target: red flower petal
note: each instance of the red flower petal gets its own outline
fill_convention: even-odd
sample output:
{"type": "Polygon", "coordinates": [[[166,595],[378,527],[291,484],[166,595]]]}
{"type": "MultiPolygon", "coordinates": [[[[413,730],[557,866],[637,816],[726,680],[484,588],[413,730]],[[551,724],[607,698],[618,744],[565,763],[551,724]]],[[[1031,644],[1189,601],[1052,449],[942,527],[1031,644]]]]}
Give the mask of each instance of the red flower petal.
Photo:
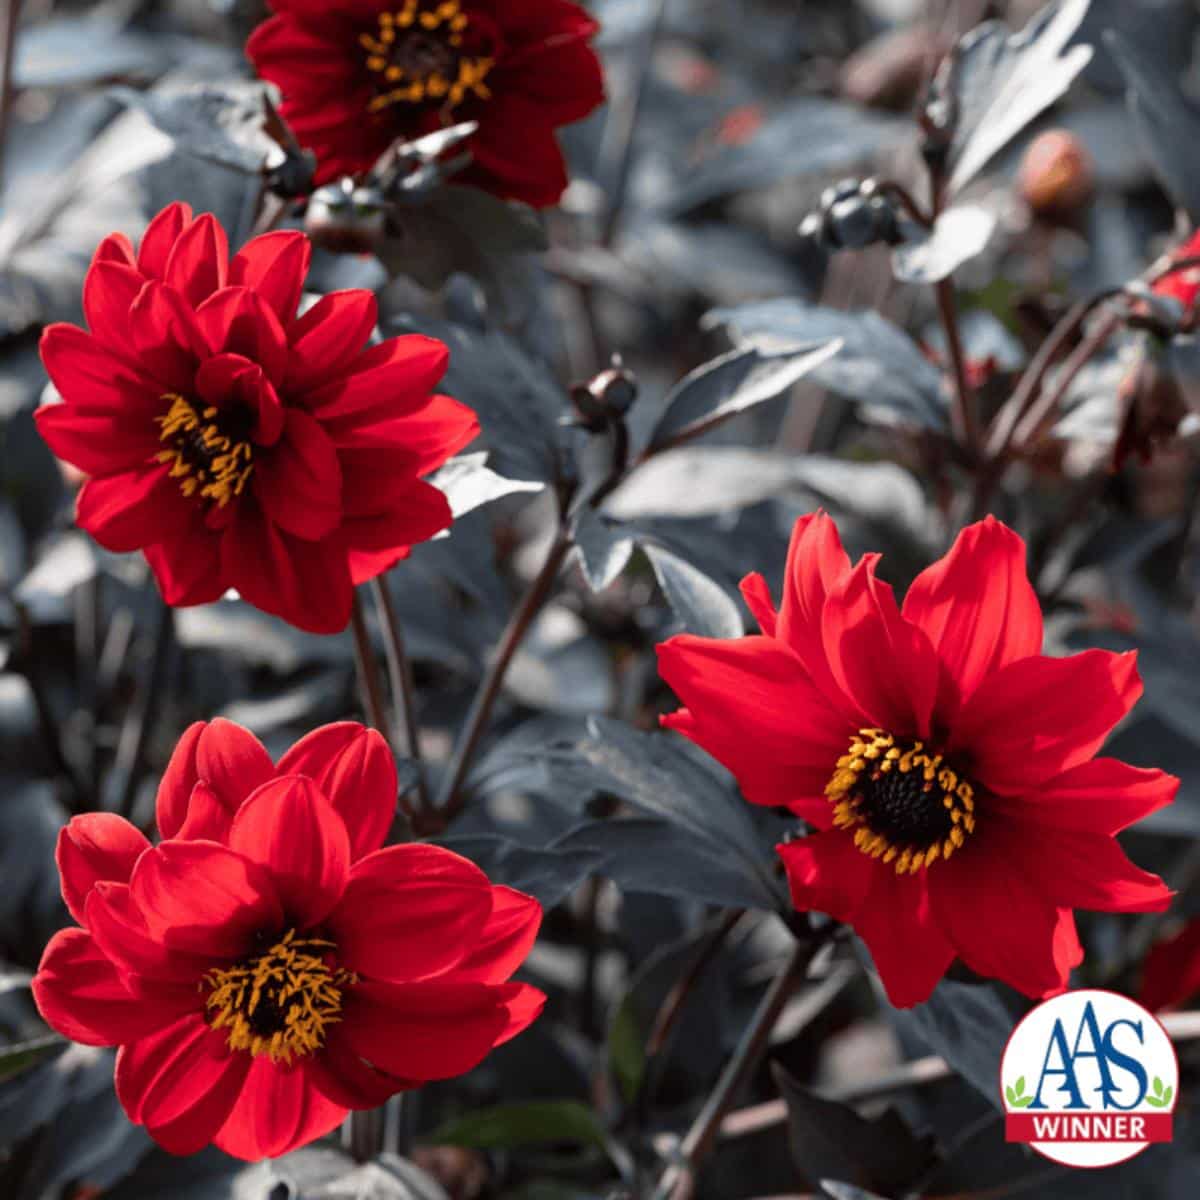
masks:
{"type": "Polygon", "coordinates": [[[71,406],[127,413],[131,418],[144,416],[150,419],[162,409],[159,389],[142,374],[118,359],[103,343],[77,327],[65,324],[54,324],[47,327],[40,340],[40,352],[43,363],[54,385],[71,406]]]}
{"type": "Polygon", "coordinates": [[[536,899],[508,887],[494,886],[492,892],[492,909],[480,935],[479,943],[453,970],[455,981],[467,982],[500,983],[506,981],[524,962],[533,945],[542,920],[542,907],[536,899]]]}
{"type": "Polygon", "coordinates": [[[939,688],[940,664],[925,634],[902,619],[890,587],[874,576],[878,556],[868,555],[830,591],[822,612],[822,632],[832,675],[846,697],[863,713],[867,724],[881,727],[898,736],[929,737],[931,720],[939,688]]]}
{"type": "Polygon", "coordinates": [[[402,464],[404,472],[413,475],[425,475],[437,469],[450,457],[471,443],[479,434],[478,419],[473,411],[447,396],[432,395],[406,415],[395,416],[392,410],[382,419],[379,410],[362,414],[363,423],[355,424],[355,418],[326,422],[326,430],[338,445],[344,462],[352,456],[354,462],[387,461],[394,465],[402,464]]]}
{"type": "Polygon", "coordinates": [[[982,975],[1002,981],[1031,997],[1039,998],[1062,989],[1068,982],[1069,967],[1055,952],[1062,948],[1058,907],[1039,890],[1006,852],[1011,843],[994,821],[987,825],[981,824],[962,851],[928,869],[929,891],[937,921],[966,965],[982,975]]]}
{"type": "Polygon", "coordinates": [[[742,596],[758,624],[763,635],[772,639],[776,636],[777,614],[767,583],[761,574],[755,572],[747,575],[740,581],[740,589],[742,596]]]}
{"type": "Polygon", "coordinates": [[[226,1153],[246,1161],[277,1157],[323,1136],[340,1124],[347,1114],[347,1109],[328,1099],[312,1083],[303,1064],[298,1062],[289,1067],[273,1064],[268,1057],[260,1056],[253,1060],[238,1102],[212,1141],[226,1153]]]}
{"type": "Polygon", "coordinates": [[[275,775],[275,767],[267,751],[251,732],[223,718],[216,718],[211,723],[197,722],[187,728],[177,744],[161,780],[156,800],[158,830],[164,839],[176,837],[188,814],[188,806],[195,784],[202,779],[232,814],[253,791],[275,775]]]}
{"type": "Polygon", "coordinates": [[[186,819],[176,835],[181,840],[205,840],[228,843],[229,834],[233,821],[234,813],[213,789],[203,782],[196,782],[188,802],[186,819]]]}
{"type": "Polygon", "coordinates": [[[783,596],[778,615],[778,637],[796,652],[819,688],[837,703],[845,703],[831,674],[822,633],[822,616],[826,599],[832,589],[847,578],[851,568],[835,525],[823,510],[799,517],[792,531],[785,570],[783,596]]]}
{"type": "Polygon", "coordinates": [[[867,945],[891,1004],[902,1009],[926,1001],[953,961],[956,951],[937,923],[929,897],[926,871],[902,877],[889,867],[876,862],[867,896],[854,917],[854,929],[867,945]]]}
{"type": "Polygon", "coordinates": [[[917,575],[904,601],[903,615],[923,630],[958,684],[965,700],[988,675],[1009,663],[1039,653],[1043,643],[1041,607],[1027,576],[1024,541],[1016,534],[991,516],[962,530],[948,554],[917,575]]]}
{"type": "Polygon", "coordinates": [[[305,235],[297,231],[273,231],[255,238],[246,243],[229,264],[228,281],[230,286],[240,286],[252,289],[272,308],[282,325],[286,326],[296,315],[311,257],[311,244],[305,235]]]}
{"type": "Polygon", "coordinates": [[[1160,912],[1168,909],[1173,894],[1159,877],[1136,867],[1127,857],[1115,839],[1106,835],[1073,832],[1062,836],[1047,836],[1038,830],[1031,837],[1029,827],[1016,827],[1021,830],[1014,839],[1014,850],[1021,854],[1021,868],[1049,898],[1062,907],[1121,912],[1160,912]]]}
{"type": "Polygon", "coordinates": [[[349,833],[352,861],[381,848],[395,814],[398,783],[395,760],[386,742],[378,732],[354,722],[341,722],[324,726],[308,734],[283,755],[277,766],[278,774],[304,774],[314,781],[341,817],[349,833]]]}
{"type": "Polygon", "coordinates": [[[108,475],[131,471],[152,460],[161,447],[157,429],[146,416],[133,412],[62,403],[41,406],[34,415],[39,432],[55,455],[90,475],[108,475]]]}
{"type": "Polygon", "coordinates": [[[147,277],[161,280],[166,274],[167,262],[174,244],[187,226],[192,222],[193,216],[190,206],[181,202],[174,202],[159,212],[148,226],[140,244],[137,265],[140,272],[147,277]]]}
{"type": "Polygon", "coordinates": [[[252,480],[255,494],[267,515],[285,531],[312,542],[328,535],[340,526],[342,513],[342,471],[333,445],[318,422],[301,410],[291,407],[286,413],[283,435],[269,453],[259,456],[252,480]]]}
{"type": "Polygon", "coordinates": [[[85,929],[70,928],[58,931],[48,943],[31,986],[35,1001],[42,1016],[53,1029],[76,1042],[100,1046],[117,1045],[145,1035],[175,1019],[176,1014],[149,1006],[124,985],[116,969],[85,929]]]}
{"type": "Polygon", "coordinates": [[[303,394],[311,391],[336,375],[340,375],[359,354],[374,328],[377,320],[377,304],[373,293],[359,288],[327,293],[290,327],[288,334],[291,349],[286,386],[289,394],[303,394]]]}
{"type": "Polygon", "coordinates": [[[166,283],[173,287],[194,307],[199,306],[215,292],[226,286],[228,245],[225,232],[212,214],[204,212],[176,238],[168,256],[163,277],[166,283]]]}
{"type": "MultiPolygon", "coordinates": [[[[429,539],[453,523],[453,515],[445,494],[420,480],[409,479],[389,494],[394,506],[368,515],[348,516],[343,527],[346,543],[352,552],[365,552],[373,556],[383,556],[374,560],[375,570],[364,571],[362,559],[353,559],[353,579],[356,584],[373,577],[407,555],[410,546],[429,539]]],[[[350,480],[355,476],[348,474],[343,478],[350,480]]]]}
{"type": "Polygon", "coordinates": [[[288,366],[287,336],[278,318],[265,300],[255,292],[243,287],[225,287],[213,294],[196,310],[196,323],[210,352],[214,355],[227,352],[239,355],[259,365],[274,385],[281,385],[288,366]]]}
{"type": "Polygon", "coordinates": [[[219,409],[242,408],[254,416],[250,435],[257,446],[271,446],[278,441],[285,425],[285,411],[276,390],[261,367],[240,354],[223,352],[205,360],[197,370],[194,383],[197,398],[219,409]]]}
{"type": "Polygon", "coordinates": [[[270,875],[261,866],[216,843],[167,841],[141,855],[129,884],[132,898],[144,917],[150,936],[171,948],[193,953],[233,958],[244,955],[258,933],[282,929],[283,913],[270,875]]]}
{"type": "Polygon", "coordinates": [[[146,374],[154,379],[159,397],[159,415],[170,405],[162,401],[165,394],[189,394],[198,360],[206,350],[195,316],[182,296],[175,289],[154,281],[146,284],[131,307],[129,316],[130,332],[139,365],[146,374]]]}
{"type": "Polygon", "coordinates": [[[192,954],[168,947],[151,935],[128,885],[101,881],[92,888],[86,904],[87,925],[97,944],[120,972],[126,985],[139,996],[148,996],[179,1011],[176,1001],[183,1001],[185,1010],[198,1009],[200,999],[196,982],[220,960],[210,955],[192,954]]]}
{"type": "Polygon", "coordinates": [[[596,26],[590,21],[585,23],[573,42],[560,34],[555,39],[508,58],[496,76],[494,91],[510,85],[520,97],[537,105],[545,120],[555,126],[571,123],[585,117],[604,101],[604,80],[602,67],[596,54],[582,39],[590,34],[596,26]]]}
{"type": "Polygon", "coordinates": [[[83,288],[83,309],[90,332],[106,344],[123,349],[130,348],[129,312],[133,303],[146,281],[142,273],[130,264],[108,257],[101,257],[110,238],[103,242],[85,278],[83,288]]]}
{"type": "Polygon", "coordinates": [[[989,805],[1012,818],[1032,822],[1047,829],[1058,829],[1109,835],[1117,833],[1173,801],[1179,786],[1178,779],[1159,770],[1137,768],[1112,758],[1098,758],[1080,764],[1041,784],[1035,790],[1012,797],[996,796],[989,799],[989,805]]]}
{"type": "Polygon", "coordinates": [[[808,835],[776,847],[786,871],[794,906],[799,911],[824,912],[839,920],[852,923],[860,910],[871,887],[874,875],[881,869],[879,864],[862,853],[854,846],[851,834],[844,829],[808,835]]]}
{"type": "Polygon", "coordinates": [[[368,1109],[380,1106],[390,1095],[420,1085],[379,1071],[365,1062],[350,1046],[345,1034],[344,1022],[327,1029],[325,1044],[320,1053],[304,1059],[301,1064],[310,1081],[331,1101],[348,1109],[368,1109]]]}
{"type": "Polygon", "coordinates": [[[263,784],[239,809],[233,821],[229,842],[230,848],[266,868],[271,874],[290,927],[309,928],[321,921],[338,902],[346,886],[350,861],[350,845],[345,825],[315,783],[303,776],[283,776],[263,784]]]}
{"type": "Polygon", "coordinates": [[[1120,655],[1100,650],[1091,650],[1064,658],[1034,657],[1012,663],[989,676],[965,705],[952,729],[947,755],[953,762],[957,753],[970,760],[960,763],[985,787],[1005,794],[1027,792],[1046,780],[1091,758],[1116,724],[1124,717],[1142,693],[1134,652],[1120,655]]]}
{"type": "MultiPolygon", "coordinates": [[[[309,394],[307,402],[323,421],[338,420],[344,424],[347,418],[356,417],[360,423],[365,415],[377,420],[381,416],[398,417],[424,403],[444,375],[449,361],[449,350],[443,342],[420,335],[406,335],[389,339],[364,351],[353,363],[347,374],[309,394]]],[[[350,306],[342,306],[346,320],[353,320],[354,311],[350,306]]],[[[364,323],[370,307],[362,301],[364,323]]],[[[376,319],[372,313],[368,334],[376,319]]]]}
{"type": "Polygon", "coordinates": [[[210,1029],[199,1015],[190,1015],[154,1035],[123,1046],[117,1055],[115,1075],[116,1093],[131,1121],[145,1125],[152,1137],[173,1154],[196,1153],[211,1141],[237,1103],[251,1064],[249,1055],[229,1053],[224,1031],[210,1029]]]}
{"type": "Polygon", "coordinates": [[[219,599],[230,586],[220,573],[219,541],[205,529],[202,508],[195,506],[190,521],[180,533],[179,541],[169,546],[163,543],[145,547],[143,552],[153,572],[165,603],[174,607],[211,603],[219,599]]]}
{"type": "Polygon", "coordinates": [[[446,971],[462,961],[476,945],[492,907],[492,886],[482,871],[466,859],[438,846],[407,844],[376,851],[354,864],[342,901],[327,920],[344,967],[375,979],[398,981],[421,980],[446,971]]]}
{"type": "Polygon", "coordinates": [[[543,1011],[547,998],[541,991],[527,984],[515,983],[500,986],[494,990],[502,993],[504,1006],[507,1013],[507,1022],[496,1038],[495,1045],[503,1044],[525,1030],[543,1011]]]}
{"type": "Polygon", "coordinates": [[[63,898],[71,915],[82,925],[86,925],[84,908],[88,894],[97,881],[128,882],[137,858],[150,844],[144,835],[125,819],[113,813],[98,812],[76,816],[59,832],[55,859],[60,873],[63,898]]]}
{"type": "Polygon", "coordinates": [[[191,507],[161,463],[115,475],[91,479],[85,483],[76,499],[76,522],[107,549],[117,552],[128,552],[162,541],[188,522],[191,507]]]}
{"type": "Polygon", "coordinates": [[[820,799],[820,811],[829,808],[822,797],[838,757],[844,753],[853,727],[836,714],[812,686],[798,658],[775,640],[754,636],[728,641],[681,635],[658,646],[659,673],[687,707],[688,715],[665,718],[664,723],[692,739],[735,773],[749,801],[771,805],[820,799]]]}
{"type": "Polygon", "coordinates": [[[276,614],[305,631],[324,634],[341,632],[349,622],[352,603],[352,586],[344,540],[339,532],[317,542],[300,540],[266,520],[256,506],[242,503],[222,543],[222,572],[247,601],[266,612],[276,614]]]}
{"type": "Polygon", "coordinates": [[[1146,957],[1142,985],[1138,997],[1142,1004],[1154,1011],[1182,1005],[1200,990],[1200,919],[1193,919],[1174,937],[1153,947],[1146,957]]]}
{"type": "Polygon", "coordinates": [[[481,984],[434,981],[399,984],[365,981],[346,991],[343,1028],[345,1040],[360,1056],[380,1068],[400,1077],[421,1081],[450,1078],[473,1068],[486,1056],[509,1025],[506,990],[481,984]]]}
{"type": "Polygon", "coordinates": [[[536,208],[548,207],[558,203],[569,182],[563,157],[549,114],[544,114],[535,103],[511,93],[491,102],[478,132],[466,144],[472,156],[472,163],[456,176],[456,180],[479,186],[501,197],[516,200],[536,208]]]}

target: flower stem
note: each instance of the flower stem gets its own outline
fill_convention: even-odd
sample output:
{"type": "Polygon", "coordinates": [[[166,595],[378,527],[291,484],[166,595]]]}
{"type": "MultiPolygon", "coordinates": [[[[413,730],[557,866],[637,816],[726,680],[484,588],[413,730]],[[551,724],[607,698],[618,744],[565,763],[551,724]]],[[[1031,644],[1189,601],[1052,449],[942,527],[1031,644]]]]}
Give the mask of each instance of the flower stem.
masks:
{"type": "Polygon", "coordinates": [[[955,404],[952,414],[953,429],[958,442],[972,453],[978,450],[980,440],[975,397],[968,380],[965,356],[960,335],[954,286],[951,279],[944,279],[937,283],[935,288],[938,308],[952,365],[955,383],[955,404]]]}
{"type": "Polygon", "coordinates": [[[784,968],[771,984],[734,1053],[709,1097],[679,1146],[679,1165],[669,1167],[664,1173],[655,1194],[655,1200],[682,1200],[691,1194],[693,1177],[698,1166],[713,1148],[723,1119],[765,1054],[771,1033],[789,998],[806,973],[809,964],[837,926],[831,926],[797,945],[784,968]]]}
{"type": "Polygon", "coordinates": [[[7,0],[4,16],[4,25],[0,33],[3,40],[0,46],[0,186],[3,179],[3,152],[8,140],[9,127],[13,109],[16,91],[13,80],[16,43],[22,5],[22,0],[7,0]]]}
{"type": "MultiPolygon", "coordinates": [[[[380,732],[394,754],[395,745],[386,711],[382,683],[367,628],[360,596],[356,589],[353,596],[351,625],[354,641],[356,666],[361,698],[370,723],[380,732]]],[[[414,818],[414,811],[406,795],[402,793],[399,798],[400,809],[411,825],[414,818]]]]}
{"type": "Polygon", "coordinates": [[[463,802],[459,790],[497,698],[511,659],[551,591],[559,570],[572,544],[570,532],[563,522],[540,570],[505,629],[498,650],[474,698],[437,799],[436,807],[447,822],[461,810],[463,802]]]}
{"type": "Polygon", "coordinates": [[[424,812],[430,810],[430,801],[419,742],[415,703],[415,690],[411,667],[406,651],[402,625],[389,590],[383,578],[377,577],[370,583],[384,637],[385,653],[393,701],[404,728],[406,745],[402,748],[413,763],[416,773],[416,786],[419,809],[424,812]]]}
{"type": "Polygon", "coordinates": [[[734,929],[745,915],[745,909],[727,909],[716,924],[704,935],[691,960],[660,1006],[644,1047],[645,1065],[640,1083],[632,1105],[635,1123],[639,1129],[645,1126],[649,1116],[650,1104],[657,1089],[666,1051],[688,999],[734,929]]]}
{"type": "Polygon", "coordinates": [[[1110,315],[1098,324],[1091,334],[1084,338],[1064,363],[1053,391],[1044,392],[1031,405],[1014,430],[1013,440],[1019,448],[1027,447],[1039,437],[1045,424],[1052,418],[1079,372],[1105,344],[1122,323],[1123,317],[1120,313],[1110,315]]]}

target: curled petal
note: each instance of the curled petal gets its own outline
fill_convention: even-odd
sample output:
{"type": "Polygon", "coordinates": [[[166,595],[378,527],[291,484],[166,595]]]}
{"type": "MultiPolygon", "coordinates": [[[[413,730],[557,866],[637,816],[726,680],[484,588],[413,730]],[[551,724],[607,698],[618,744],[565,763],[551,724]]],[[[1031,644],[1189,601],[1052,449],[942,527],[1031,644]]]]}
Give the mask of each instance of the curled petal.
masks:
{"type": "Polygon", "coordinates": [[[306,775],[315,782],[344,821],[350,836],[352,859],[357,860],[381,847],[394,818],[398,788],[396,765],[391,751],[379,733],[355,722],[341,722],[324,726],[305,736],[281,757],[277,770],[281,774],[306,775]]]}
{"type": "Polygon", "coordinates": [[[112,813],[97,812],[76,816],[60,831],[56,852],[56,860],[60,873],[63,898],[72,916],[82,925],[86,925],[85,904],[92,887],[99,881],[128,882],[137,858],[151,845],[145,836],[124,818],[112,813]]]}

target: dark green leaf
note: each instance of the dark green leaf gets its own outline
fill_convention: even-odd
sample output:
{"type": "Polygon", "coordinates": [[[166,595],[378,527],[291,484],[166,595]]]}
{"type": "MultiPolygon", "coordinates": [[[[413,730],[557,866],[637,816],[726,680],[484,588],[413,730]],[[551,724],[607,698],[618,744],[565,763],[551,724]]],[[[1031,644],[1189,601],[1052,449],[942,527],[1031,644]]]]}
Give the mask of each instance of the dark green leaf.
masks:
{"type": "Polygon", "coordinates": [[[492,881],[535,896],[546,909],[561,903],[587,876],[600,872],[605,857],[600,850],[582,846],[549,847],[542,849],[522,845],[504,836],[485,834],[470,834],[439,839],[438,844],[470,859],[482,868],[492,881]]]}
{"type": "Polygon", "coordinates": [[[695,566],[660,546],[647,543],[641,546],[652,566],[666,599],[687,631],[700,636],[725,639],[739,637],[746,631],[739,606],[721,587],[695,566]]]}
{"type": "Polygon", "coordinates": [[[43,1060],[66,1045],[66,1041],[60,1034],[50,1034],[45,1036],[0,1048],[0,1081],[7,1080],[43,1060]]]}
{"type": "Polygon", "coordinates": [[[776,1063],[772,1071],[787,1104],[789,1133],[793,1156],[799,1170],[815,1184],[831,1178],[892,1195],[903,1193],[928,1171],[934,1160],[931,1138],[915,1136],[900,1115],[890,1108],[874,1119],[867,1120],[845,1104],[821,1098],[803,1086],[776,1063]]]}
{"type": "Polygon", "coordinates": [[[865,416],[941,431],[947,427],[946,407],[942,392],[942,373],[932,364],[908,334],[873,311],[844,311],[785,298],[710,311],[703,321],[708,326],[728,326],[740,344],[760,347],[764,352],[836,338],[841,344],[837,353],[815,365],[808,375],[812,382],[865,406],[865,416]]]}
{"type": "Polygon", "coordinates": [[[593,853],[601,857],[594,872],[610,878],[625,891],[664,895],[729,906],[773,910],[781,906],[778,892],[764,885],[762,870],[748,871],[742,860],[708,838],[701,838],[665,820],[654,818],[622,818],[585,823],[559,838],[547,849],[560,852],[593,853]]]}
{"type": "Polygon", "coordinates": [[[944,978],[935,989],[929,1000],[910,1009],[893,1011],[893,1018],[901,1027],[916,1035],[931,1051],[942,1055],[949,1064],[993,1104],[1000,1106],[997,1084],[1002,1053],[1018,1017],[1010,1010],[994,985],[962,983],[944,978]]]}
{"type": "Polygon", "coordinates": [[[990,240],[996,225],[996,217],[988,210],[976,205],[964,205],[948,209],[939,215],[932,229],[920,232],[892,252],[892,266],[894,275],[903,282],[930,284],[946,279],[960,266],[982,252],[990,240]]]}
{"type": "Polygon", "coordinates": [[[771,353],[751,347],[734,350],[697,368],[682,379],[667,397],[664,411],[650,437],[649,447],[654,449],[677,439],[695,435],[742,411],[777,396],[827,360],[840,349],[838,341],[808,342],[771,353]]]}
{"type": "Polygon", "coordinates": [[[954,113],[954,132],[947,163],[949,193],[956,194],[972,180],[1007,143],[1064,94],[1092,56],[1091,46],[1068,46],[1088,10],[1090,0],[1052,0],[1015,35],[1002,21],[989,21],[965,34],[936,77],[930,98],[934,104],[943,104],[954,113]]]}
{"type": "Polygon", "coordinates": [[[568,1142],[583,1146],[605,1147],[607,1135],[596,1115],[588,1106],[576,1101],[562,1100],[503,1105],[476,1111],[444,1124],[429,1134],[425,1141],[435,1145],[457,1145],[480,1149],[501,1149],[548,1143],[568,1142]]]}

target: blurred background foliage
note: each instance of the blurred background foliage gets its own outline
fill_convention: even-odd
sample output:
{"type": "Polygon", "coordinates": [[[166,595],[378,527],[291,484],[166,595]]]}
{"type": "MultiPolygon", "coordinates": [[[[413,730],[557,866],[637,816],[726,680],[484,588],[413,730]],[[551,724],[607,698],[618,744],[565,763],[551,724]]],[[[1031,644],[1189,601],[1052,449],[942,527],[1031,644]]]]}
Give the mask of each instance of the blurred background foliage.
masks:
{"type": "MultiPolygon", "coordinates": [[[[525,973],[552,997],[544,1020],[466,1077],[407,1097],[378,1114],[379,1155],[331,1144],[247,1169],[215,1152],[172,1160],[127,1123],[111,1090],[111,1052],[59,1044],[36,1017],[27,984],[48,936],[65,921],[52,847],[70,813],[108,808],[149,824],[156,781],[181,729],[220,714],[252,728],[275,754],[318,723],[361,715],[350,636],[311,637],[237,602],[165,612],[140,557],[107,555],[71,526],[72,477],[37,438],[31,417],[47,386],[36,343],[46,322],[79,320],[82,276],[98,240],[118,228],[133,237],[173,198],[215,213],[240,243],[265,201],[280,203],[295,159],[240,51],[265,6],[255,0],[7,0],[11,40],[0,175],[0,1038],[0,1194],[18,1200],[281,1200],[285,1197],[501,1197],[522,1200],[648,1195],[789,949],[790,908],[771,850],[790,823],[745,805],[728,775],[689,747],[650,731],[673,702],[655,674],[653,645],[678,629],[729,637],[746,627],[736,581],[758,568],[777,590],[793,519],[821,504],[833,513],[851,552],[883,551],[886,577],[901,590],[966,520],[977,468],[955,450],[945,341],[927,280],[952,261],[968,364],[985,419],[1001,411],[1022,369],[1072,302],[1130,284],[1178,239],[1177,212],[1197,215],[1197,5],[1187,0],[1094,0],[1075,39],[1097,49],[1070,92],[1018,133],[955,195],[975,226],[896,264],[885,243],[839,255],[796,229],[843,177],[884,176],[918,190],[923,177],[912,113],[942,53],[986,17],[1021,27],[1038,7],[1023,0],[595,0],[610,104],[564,134],[574,179],[560,207],[539,217],[450,185],[419,154],[345,203],[328,194],[288,214],[319,243],[309,290],[367,286],[378,294],[383,333],[419,329],[451,345],[446,390],[479,411],[485,435],[450,487],[461,520],[386,578],[415,669],[420,746],[435,785],[504,626],[555,537],[555,495],[574,487],[570,550],[556,589],[513,660],[493,721],[441,840],[546,904],[547,921],[525,973]],[[669,444],[611,490],[611,427],[588,423],[576,386],[605,368],[616,350],[638,381],[623,455],[669,444]]],[[[1182,776],[1180,799],[1129,834],[1131,853],[1180,892],[1167,917],[1084,916],[1080,982],[1136,992],[1146,950],[1200,912],[1200,652],[1195,399],[1200,376],[1190,340],[1125,320],[986,494],[989,508],[1027,537],[1052,651],[1137,648],[1147,694],[1110,753],[1182,776]]],[[[1193,1198],[1200,1187],[1200,1135],[1191,1105],[1200,1059],[1186,1038],[1176,1139],[1117,1169],[1070,1173],[1005,1142],[995,1069],[1022,999],[962,973],[916,1010],[894,1012],[848,939],[820,956],[776,1023],[769,1050],[698,1178],[696,1195],[736,1199],[784,1194],[1193,1198]]]]}

